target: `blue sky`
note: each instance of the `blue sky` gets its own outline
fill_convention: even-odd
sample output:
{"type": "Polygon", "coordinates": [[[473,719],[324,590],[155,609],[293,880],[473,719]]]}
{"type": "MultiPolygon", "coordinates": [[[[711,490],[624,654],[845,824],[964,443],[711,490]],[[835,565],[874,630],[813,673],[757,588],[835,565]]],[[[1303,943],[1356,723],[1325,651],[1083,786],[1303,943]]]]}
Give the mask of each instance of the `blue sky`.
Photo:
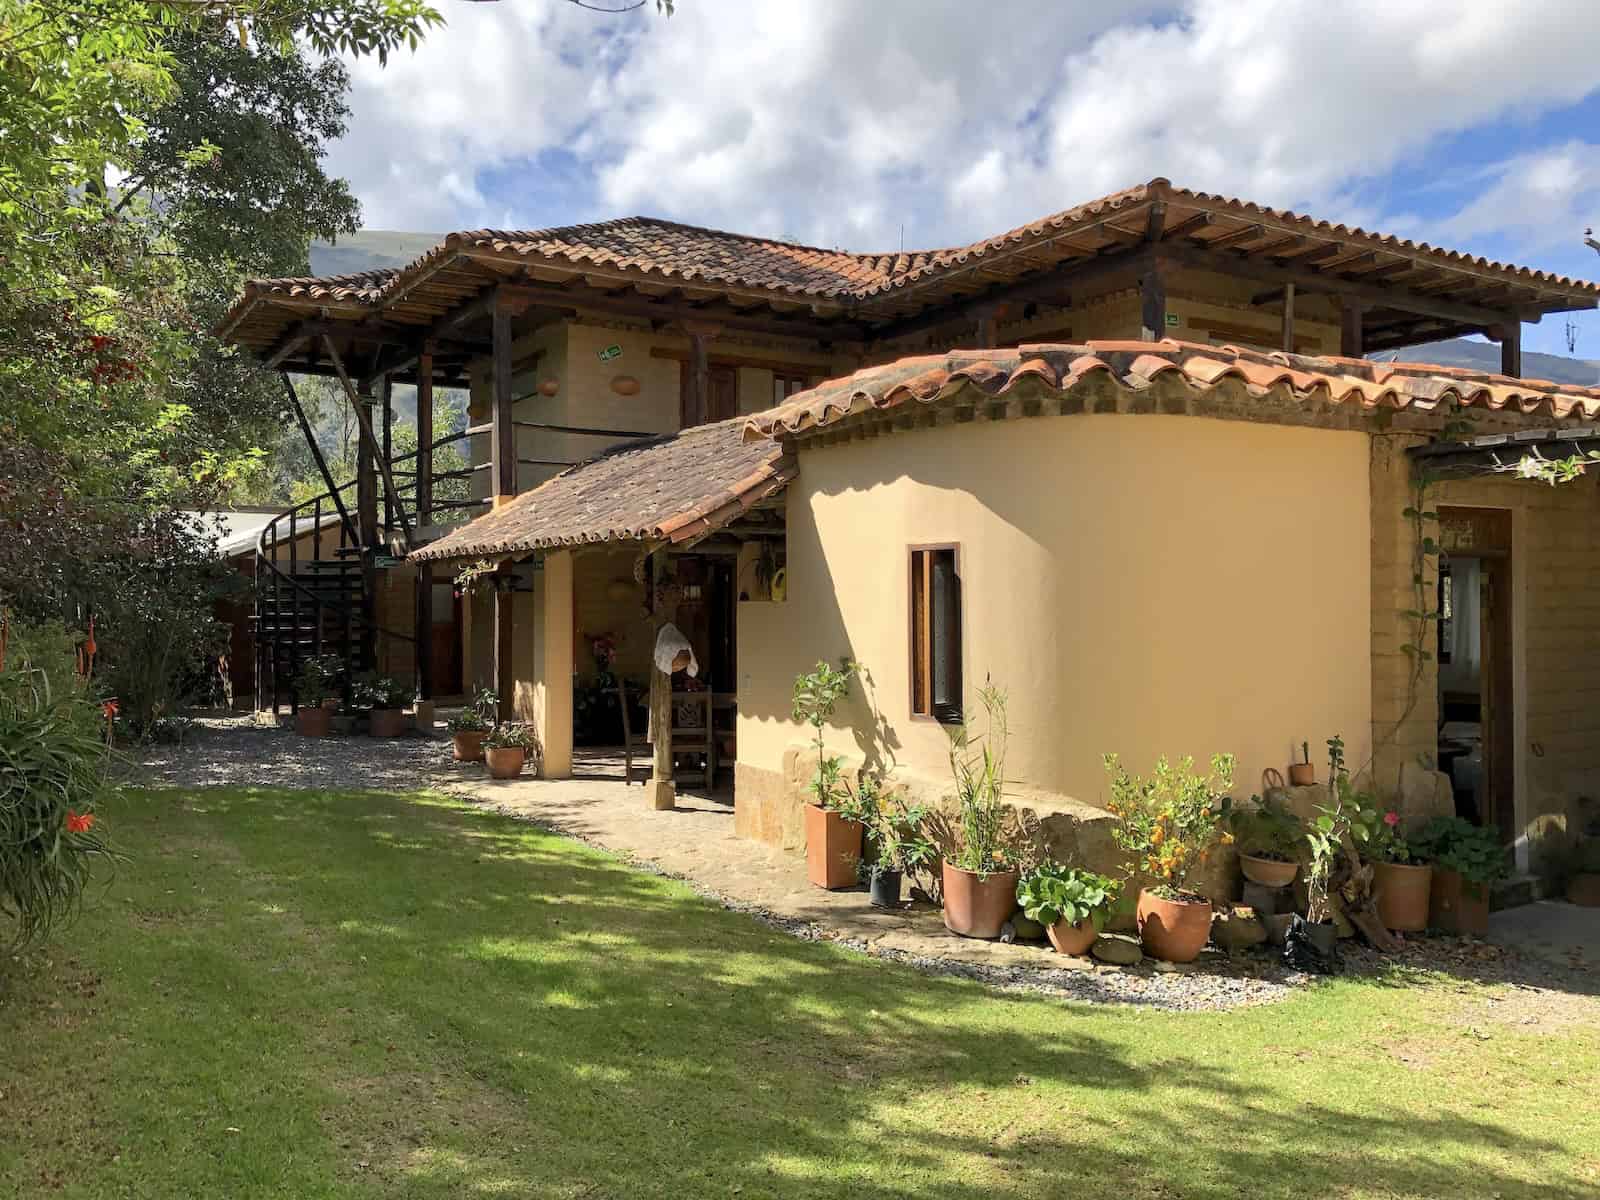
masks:
{"type": "MultiPolygon", "coordinates": [[[[1177,182],[1579,277],[1600,277],[1600,257],[1581,244],[1584,225],[1600,222],[1600,21],[1574,0],[1459,0],[1454,6],[1408,0],[1191,0],[1181,3],[918,0],[679,0],[671,20],[645,9],[609,18],[559,0],[443,1],[448,27],[387,67],[356,63],[350,132],[334,149],[331,167],[353,179],[370,228],[421,230],[547,226],[638,213],[864,251],[963,243],[1159,174],[1177,182]]],[[[1524,330],[1529,348],[1566,352],[1561,317],[1524,330]]],[[[1600,315],[1578,316],[1578,355],[1600,359],[1600,315]]]]}

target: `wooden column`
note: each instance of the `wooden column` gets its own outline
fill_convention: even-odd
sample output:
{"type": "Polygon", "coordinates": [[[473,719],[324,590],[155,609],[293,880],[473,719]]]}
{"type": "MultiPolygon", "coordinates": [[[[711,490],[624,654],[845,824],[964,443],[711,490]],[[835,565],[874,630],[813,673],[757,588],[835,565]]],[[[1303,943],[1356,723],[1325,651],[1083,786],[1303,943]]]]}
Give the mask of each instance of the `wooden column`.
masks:
{"type": "MultiPolygon", "coordinates": [[[[358,660],[361,670],[373,670],[376,664],[375,606],[377,587],[376,558],[378,539],[376,456],[371,438],[364,435],[358,439],[356,467],[357,477],[357,517],[362,582],[360,643],[358,660]]],[[[358,423],[370,430],[374,401],[370,382],[362,382],[355,400],[358,410],[358,423]]]]}
{"type": "Polygon", "coordinates": [[[540,777],[558,780],[572,775],[575,662],[574,555],[572,551],[547,551],[543,556],[543,566],[538,577],[537,599],[539,651],[536,660],[543,692],[539,731],[544,753],[540,777]]]}
{"type": "Polygon", "coordinates": [[[490,494],[495,507],[517,494],[518,459],[516,430],[513,423],[512,374],[512,306],[497,295],[492,318],[491,479],[490,494]]]}
{"type": "Polygon", "coordinates": [[[975,334],[975,348],[987,349],[995,347],[997,338],[997,327],[998,305],[985,305],[975,310],[976,321],[975,334]]]}
{"type": "Polygon", "coordinates": [[[689,384],[689,398],[685,407],[686,427],[706,423],[709,411],[709,375],[708,348],[709,334],[701,331],[690,331],[690,354],[688,374],[689,384]]]}
{"type": "Polygon", "coordinates": [[[1283,303],[1282,326],[1282,349],[1289,354],[1294,352],[1295,303],[1296,295],[1294,283],[1285,284],[1283,303]]]}
{"type": "Polygon", "coordinates": [[[1501,327],[1500,332],[1501,354],[1501,374],[1514,378],[1520,378],[1522,374],[1521,329],[1521,321],[1512,321],[1501,327]]]}
{"type": "MultiPolygon", "coordinates": [[[[433,345],[432,341],[424,343],[418,362],[418,375],[416,388],[418,453],[415,463],[415,512],[417,529],[424,529],[432,524],[433,458],[432,442],[434,437],[432,408],[433,398],[432,357],[433,345]]],[[[418,694],[424,700],[434,699],[433,646],[433,569],[431,563],[421,563],[418,568],[416,583],[415,654],[418,694]]]]}
{"type": "MultiPolygon", "coordinates": [[[[385,374],[382,378],[381,403],[382,428],[381,433],[381,456],[388,470],[393,471],[392,437],[393,411],[392,401],[393,385],[392,376],[385,374]]],[[[386,534],[396,524],[396,509],[397,499],[386,487],[384,497],[384,513],[383,528],[386,534]]]]}
{"type": "Polygon", "coordinates": [[[495,580],[493,619],[493,688],[497,697],[497,720],[506,721],[514,718],[515,680],[512,653],[514,595],[512,589],[511,563],[502,563],[495,580]]]}
{"type": "Polygon", "coordinates": [[[1363,307],[1358,303],[1347,299],[1341,303],[1341,355],[1350,358],[1360,358],[1364,356],[1363,335],[1363,307]]]}
{"type": "Polygon", "coordinates": [[[1156,341],[1165,336],[1166,318],[1166,301],[1165,282],[1158,264],[1152,263],[1140,277],[1139,282],[1141,305],[1141,338],[1147,341],[1156,341]]]}
{"type": "Polygon", "coordinates": [[[661,628],[671,620],[673,615],[661,594],[658,585],[659,573],[655,555],[649,559],[649,581],[653,611],[650,648],[652,659],[650,670],[650,726],[653,756],[652,775],[649,790],[651,809],[661,811],[675,809],[675,790],[671,730],[672,726],[671,675],[660,670],[654,663],[655,640],[661,628]]]}

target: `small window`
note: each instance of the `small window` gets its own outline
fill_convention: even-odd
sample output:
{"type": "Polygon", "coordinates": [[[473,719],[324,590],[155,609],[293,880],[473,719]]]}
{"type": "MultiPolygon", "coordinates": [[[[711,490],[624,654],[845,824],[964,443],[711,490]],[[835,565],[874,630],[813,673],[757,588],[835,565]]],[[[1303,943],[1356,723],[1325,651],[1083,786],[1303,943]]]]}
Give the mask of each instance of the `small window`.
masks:
{"type": "Polygon", "coordinates": [[[773,378],[773,404],[780,404],[789,397],[807,389],[809,385],[807,377],[797,374],[781,373],[775,372],[773,378]]]}
{"type": "Polygon", "coordinates": [[[913,547],[910,552],[910,625],[912,713],[952,724],[962,721],[962,682],[961,599],[956,546],[913,547]]]}

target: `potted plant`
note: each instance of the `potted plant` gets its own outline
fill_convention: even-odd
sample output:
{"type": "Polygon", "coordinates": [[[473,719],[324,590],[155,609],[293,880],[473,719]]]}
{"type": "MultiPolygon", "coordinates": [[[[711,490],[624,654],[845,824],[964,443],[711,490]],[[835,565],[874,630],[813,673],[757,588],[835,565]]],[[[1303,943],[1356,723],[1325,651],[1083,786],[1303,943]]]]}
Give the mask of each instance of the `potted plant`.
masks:
{"type": "Polygon", "coordinates": [[[861,869],[869,887],[870,902],[874,907],[897,908],[901,902],[904,873],[930,865],[938,852],[923,830],[927,810],[918,805],[906,806],[898,796],[884,796],[882,777],[864,772],[858,785],[858,795],[867,814],[867,824],[875,847],[871,861],[863,860],[861,869]]]}
{"type": "Polygon", "coordinates": [[[373,737],[394,737],[405,733],[407,725],[404,708],[413,696],[411,687],[395,678],[371,671],[357,677],[353,685],[353,696],[357,704],[370,709],[369,722],[369,734],[373,737]]]}
{"type": "Polygon", "coordinates": [[[1380,812],[1375,807],[1370,814],[1362,813],[1368,828],[1366,858],[1372,865],[1374,895],[1379,918],[1387,929],[1404,932],[1419,932],[1427,928],[1433,867],[1421,860],[1416,848],[1410,845],[1402,834],[1399,813],[1392,808],[1380,812]]]}
{"type": "Polygon", "coordinates": [[[1051,944],[1058,954],[1084,956],[1093,945],[1122,886],[1119,881],[1079,868],[1070,868],[1052,861],[1047,861],[1023,874],[1017,886],[1016,901],[1027,917],[1043,925],[1051,944]]]}
{"type": "Polygon", "coordinates": [[[999,689],[987,683],[978,696],[987,716],[985,732],[977,735],[966,720],[950,732],[950,762],[956,789],[959,834],[956,847],[944,856],[941,871],[945,926],[953,932],[967,937],[995,939],[1015,909],[1018,878],[1014,853],[1004,838],[1004,766],[1007,744],[1006,695],[999,689]]]}
{"type": "Polygon", "coordinates": [[[1252,795],[1251,805],[1234,807],[1229,816],[1229,828],[1238,846],[1241,872],[1248,881],[1270,888],[1283,888],[1294,882],[1300,868],[1298,855],[1304,846],[1305,829],[1299,817],[1288,809],[1276,795],[1269,795],[1266,799],[1252,795]]]}
{"type": "Polygon", "coordinates": [[[1489,888],[1509,874],[1508,857],[1495,828],[1476,825],[1458,816],[1435,816],[1413,839],[1417,852],[1434,863],[1430,892],[1429,924],[1447,932],[1484,937],[1488,932],[1489,888]]]}
{"type": "Polygon", "coordinates": [[[467,762],[483,761],[483,741],[492,727],[498,702],[496,694],[491,689],[479,689],[474,694],[468,707],[449,720],[448,727],[452,735],[453,756],[456,761],[467,762]]]}
{"type": "Polygon", "coordinates": [[[520,777],[530,758],[536,766],[539,759],[540,747],[536,734],[527,725],[517,722],[504,722],[484,736],[483,746],[489,774],[493,779],[506,780],[520,777]]]}
{"type": "Polygon", "coordinates": [[[847,694],[858,669],[855,663],[845,659],[837,669],[820,660],[813,671],[796,677],[792,695],[793,718],[812,726],[817,763],[808,790],[814,799],[804,807],[808,877],[812,884],[829,890],[850,887],[857,882],[865,818],[870,815],[860,801],[860,792],[852,792],[844,783],[842,758],[826,754],[823,729],[839,703],[847,694]]]}
{"type": "Polygon", "coordinates": [[[1315,784],[1315,770],[1309,756],[1309,742],[1302,742],[1302,761],[1291,763],[1289,769],[1289,781],[1292,786],[1311,786],[1315,784]]]}
{"type": "MultiPolygon", "coordinates": [[[[1173,765],[1163,755],[1148,779],[1132,776],[1113,753],[1104,757],[1112,794],[1108,809],[1116,819],[1112,834],[1119,845],[1133,856],[1129,872],[1142,871],[1155,880],[1139,892],[1136,910],[1137,925],[1146,953],[1171,962],[1193,962],[1209,939],[1212,917],[1211,900],[1185,886],[1188,874],[1207,859],[1231,806],[1227,793],[1233,782],[1234,757],[1229,754],[1213,755],[1209,776],[1196,774],[1190,756],[1173,765]]],[[[1222,841],[1232,842],[1232,833],[1220,832],[1222,841]]]]}
{"type": "Polygon", "coordinates": [[[295,716],[296,730],[301,736],[314,737],[327,736],[330,731],[333,712],[339,696],[339,679],[343,666],[335,655],[321,655],[308,658],[302,662],[293,680],[293,689],[297,704],[295,716]]]}

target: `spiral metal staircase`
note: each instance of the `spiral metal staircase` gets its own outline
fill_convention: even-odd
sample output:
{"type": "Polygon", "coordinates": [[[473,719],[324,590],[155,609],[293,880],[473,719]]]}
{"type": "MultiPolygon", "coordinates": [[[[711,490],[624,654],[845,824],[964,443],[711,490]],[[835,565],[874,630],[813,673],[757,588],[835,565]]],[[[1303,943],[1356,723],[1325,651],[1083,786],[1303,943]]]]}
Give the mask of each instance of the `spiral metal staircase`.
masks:
{"type": "MultiPolygon", "coordinates": [[[[343,662],[345,681],[374,666],[374,648],[380,638],[416,644],[415,634],[383,627],[376,622],[374,584],[378,572],[406,550],[411,531],[418,527],[417,483],[420,458],[462,441],[481,430],[473,429],[445,435],[419,451],[389,459],[387,473],[395,488],[378,502],[374,536],[363,545],[357,511],[359,480],[352,479],[289,508],[270,520],[259,535],[255,560],[255,670],[257,711],[294,705],[292,682],[305,658],[332,654],[343,662]]],[[[487,499],[430,498],[425,515],[430,522],[441,515],[487,506],[487,499]]],[[[473,467],[429,474],[433,483],[472,477],[473,467]]],[[[312,440],[313,452],[326,479],[331,478],[312,440]]]]}

